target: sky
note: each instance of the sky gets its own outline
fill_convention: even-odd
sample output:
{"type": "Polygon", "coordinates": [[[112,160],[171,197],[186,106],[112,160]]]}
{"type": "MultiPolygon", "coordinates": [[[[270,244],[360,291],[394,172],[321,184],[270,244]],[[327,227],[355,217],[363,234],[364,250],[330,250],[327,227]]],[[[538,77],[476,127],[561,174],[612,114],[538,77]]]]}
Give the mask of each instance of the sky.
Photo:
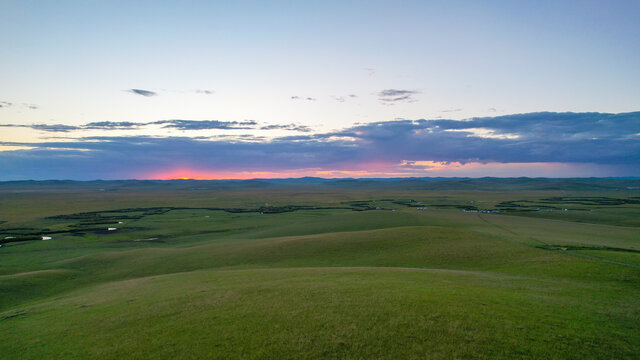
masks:
{"type": "Polygon", "coordinates": [[[0,181],[31,179],[209,179],[291,177],[525,176],[539,177],[640,176],[640,1],[212,1],[0,1],[0,181]]]}

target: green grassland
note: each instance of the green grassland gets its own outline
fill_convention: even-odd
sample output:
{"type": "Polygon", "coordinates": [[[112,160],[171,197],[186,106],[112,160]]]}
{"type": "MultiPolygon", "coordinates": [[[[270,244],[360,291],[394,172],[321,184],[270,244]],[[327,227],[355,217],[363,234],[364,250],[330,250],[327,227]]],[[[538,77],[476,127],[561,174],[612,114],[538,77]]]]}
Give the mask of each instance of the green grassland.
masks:
{"type": "Polygon", "coordinates": [[[346,358],[351,359],[636,359],[640,357],[640,196],[634,182],[602,179],[583,181],[480,179],[420,183],[415,181],[275,182],[88,182],[0,183],[0,354],[3,359],[83,358],[286,359],[346,358]]]}

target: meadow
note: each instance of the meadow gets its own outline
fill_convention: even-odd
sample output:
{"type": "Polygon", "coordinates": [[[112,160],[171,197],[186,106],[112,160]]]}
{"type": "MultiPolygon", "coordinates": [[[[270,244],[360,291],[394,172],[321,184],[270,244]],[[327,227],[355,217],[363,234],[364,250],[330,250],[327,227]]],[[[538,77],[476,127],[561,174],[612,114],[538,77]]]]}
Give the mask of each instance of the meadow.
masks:
{"type": "Polygon", "coordinates": [[[270,181],[178,181],[0,182],[0,354],[7,359],[122,359],[325,359],[638,359],[640,354],[640,180],[615,179],[521,179],[343,180],[302,179],[270,181]]]}

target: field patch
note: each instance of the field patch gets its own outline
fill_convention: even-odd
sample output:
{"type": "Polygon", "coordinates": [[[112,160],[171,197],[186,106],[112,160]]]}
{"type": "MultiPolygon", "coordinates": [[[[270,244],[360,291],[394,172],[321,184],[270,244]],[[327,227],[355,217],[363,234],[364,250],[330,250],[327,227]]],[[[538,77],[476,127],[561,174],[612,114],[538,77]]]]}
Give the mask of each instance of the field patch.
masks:
{"type": "Polygon", "coordinates": [[[526,358],[605,359],[630,357],[640,350],[635,337],[638,315],[632,299],[616,296],[617,307],[612,308],[582,287],[575,288],[562,282],[540,281],[481,273],[435,270],[360,268],[331,268],[291,269],[227,271],[202,271],[116,282],[72,293],[51,302],[24,309],[24,313],[0,322],[6,359],[36,359],[46,352],[62,354],[67,358],[265,358],[282,359],[305,358],[459,358],[464,359],[503,358],[526,358]]]}

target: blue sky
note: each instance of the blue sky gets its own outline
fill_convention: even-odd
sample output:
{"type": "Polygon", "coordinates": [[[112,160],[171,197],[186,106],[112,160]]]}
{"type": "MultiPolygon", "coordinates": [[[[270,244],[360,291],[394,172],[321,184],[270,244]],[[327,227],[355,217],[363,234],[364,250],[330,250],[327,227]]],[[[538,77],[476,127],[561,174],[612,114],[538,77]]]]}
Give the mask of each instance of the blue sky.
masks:
{"type": "MultiPolygon", "coordinates": [[[[409,142],[415,149],[384,158],[368,147],[372,140],[343,134],[365,125],[394,130],[399,121],[419,124],[419,120],[466,120],[536,112],[628,113],[640,110],[640,1],[400,1],[248,2],[0,1],[0,126],[0,144],[1,180],[25,178],[238,177],[291,175],[362,176],[443,175],[612,176],[638,175],[638,114],[605,119],[621,131],[614,133],[576,120],[566,134],[590,134],[609,145],[609,152],[628,152],[614,160],[595,156],[533,156],[522,149],[508,160],[491,154],[495,141],[512,142],[550,137],[549,116],[523,120],[513,116],[510,125],[490,123],[466,132],[441,131],[426,140],[409,142]],[[171,164],[138,152],[142,138],[162,146],[176,157],[171,164]],[[129,167],[91,166],[86,164],[113,161],[115,152],[131,160],[129,167]],[[444,153],[429,145],[449,139],[453,135],[461,135],[456,148],[444,153]],[[217,154],[201,154],[224,147],[228,162],[210,160],[217,154]],[[328,147],[353,150],[333,158],[328,147]],[[247,160],[274,157],[281,160],[266,167],[265,162],[247,160]],[[90,141],[96,145],[77,154],[79,145],[90,141]],[[467,148],[477,149],[474,155],[459,156],[467,148]],[[145,173],[134,172],[141,162],[145,164],[145,173]],[[137,126],[116,126],[112,123],[133,123],[137,126]],[[428,170],[415,170],[416,164],[424,164],[428,170]],[[181,127],[178,120],[194,122],[181,127]],[[87,125],[110,122],[105,126],[87,125]]],[[[555,148],[590,153],[604,145],[565,143],[571,138],[554,141],[555,148]]],[[[392,149],[408,146],[401,131],[389,143],[392,149]]]]}

